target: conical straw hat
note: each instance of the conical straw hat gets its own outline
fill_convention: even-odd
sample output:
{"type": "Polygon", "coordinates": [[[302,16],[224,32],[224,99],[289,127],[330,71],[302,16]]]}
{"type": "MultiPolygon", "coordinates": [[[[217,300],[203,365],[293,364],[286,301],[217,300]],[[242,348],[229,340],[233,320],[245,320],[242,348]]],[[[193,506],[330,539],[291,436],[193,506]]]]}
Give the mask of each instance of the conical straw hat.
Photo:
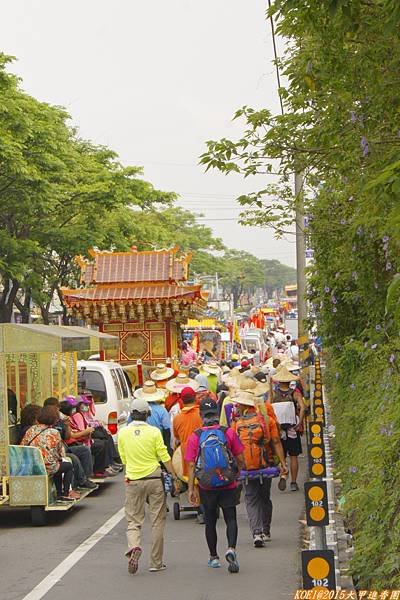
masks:
{"type": "Polygon", "coordinates": [[[300,378],[299,377],[290,372],[286,367],[287,366],[282,366],[272,377],[273,380],[279,382],[285,382],[289,383],[292,381],[298,380],[300,378]]]}

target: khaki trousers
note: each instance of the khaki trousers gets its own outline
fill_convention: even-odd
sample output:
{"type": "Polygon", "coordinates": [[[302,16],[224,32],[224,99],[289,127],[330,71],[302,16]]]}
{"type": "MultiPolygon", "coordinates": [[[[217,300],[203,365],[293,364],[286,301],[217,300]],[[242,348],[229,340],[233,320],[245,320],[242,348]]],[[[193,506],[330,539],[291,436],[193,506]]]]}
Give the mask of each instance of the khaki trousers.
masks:
{"type": "Polygon", "coordinates": [[[145,507],[147,501],[151,526],[151,540],[150,567],[160,567],[163,563],[164,532],[166,519],[166,500],[163,485],[160,479],[143,480],[131,481],[126,484],[126,492],[125,515],[128,523],[127,532],[128,549],[130,550],[135,547],[141,547],[141,531],[145,518],[145,507]]]}

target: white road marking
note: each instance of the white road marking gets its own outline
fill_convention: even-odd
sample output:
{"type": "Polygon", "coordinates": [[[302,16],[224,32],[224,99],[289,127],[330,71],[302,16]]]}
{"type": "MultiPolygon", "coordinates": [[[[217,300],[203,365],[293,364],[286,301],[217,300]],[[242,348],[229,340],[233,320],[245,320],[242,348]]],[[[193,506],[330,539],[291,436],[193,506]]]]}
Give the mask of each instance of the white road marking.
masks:
{"type": "Polygon", "coordinates": [[[46,577],[30,592],[21,600],[41,600],[71,569],[76,563],[80,560],[104,537],[124,518],[124,509],[123,507],[90,536],[84,541],[70,554],[46,577]]]}

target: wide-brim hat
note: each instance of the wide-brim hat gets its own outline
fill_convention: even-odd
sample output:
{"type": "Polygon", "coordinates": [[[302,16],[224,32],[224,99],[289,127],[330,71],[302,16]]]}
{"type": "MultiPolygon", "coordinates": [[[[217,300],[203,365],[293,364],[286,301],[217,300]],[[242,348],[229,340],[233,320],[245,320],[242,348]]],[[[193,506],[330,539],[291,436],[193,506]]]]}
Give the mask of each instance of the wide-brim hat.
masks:
{"type": "Polygon", "coordinates": [[[250,392],[242,390],[239,390],[235,396],[234,401],[239,404],[249,406],[255,407],[256,403],[254,394],[250,392]]]}
{"type": "Polygon", "coordinates": [[[143,387],[138,389],[134,393],[134,398],[145,400],[148,402],[162,402],[165,397],[165,393],[163,389],[158,389],[153,381],[149,380],[144,382],[143,387]]]}
{"type": "Polygon", "coordinates": [[[269,391],[269,385],[266,383],[261,383],[256,381],[258,380],[243,377],[239,383],[239,389],[242,391],[252,392],[255,396],[261,396],[269,391]]]}
{"type": "Polygon", "coordinates": [[[298,363],[294,363],[296,362],[290,360],[283,365],[284,366],[286,367],[288,371],[292,372],[293,371],[298,371],[300,370],[300,366],[298,363]]]}
{"type": "Polygon", "coordinates": [[[216,363],[210,362],[212,363],[207,363],[203,365],[202,366],[202,370],[210,374],[219,375],[221,372],[221,367],[216,363]]]}
{"type": "Polygon", "coordinates": [[[279,359],[282,363],[281,357],[276,355],[272,356],[265,362],[265,364],[268,367],[273,367],[273,362],[275,359],[279,359]]]}
{"type": "Polygon", "coordinates": [[[284,382],[289,383],[292,381],[299,380],[299,377],[295,375],[291,372],[283,365],[273,376],[272,374],[272,379],[275,381],[280,382],[284,382]]]}
{"type": "Polygon", "coordinates": [[[167,389],[171,392],[180,393],[184,387],[191,387],[195,391],[197,391],[199,387],[199,383],[196,381],[188,377],[189,376],[185,373],[180,372],[175,378],[168,381],[166,385],[166,389],[167,389]]]}
{"type": "Polygon", "coordinates": [[[231,377],[230,374],[226,374],[228,375],[222,377],[222,380],[224,384],[228,386],[229,389],[238,389],[239,385],[239,381],[238,378],[231,377]]]}
{"type": "Polygon", "coordinates": [[[164,364],[157,364],[156,369],[150,373],[150,378],[154,381],[162,381],[168,379],[169,379],[174,375],[174,371],[175,370],[170,367],[168,367],[164,364]]]}

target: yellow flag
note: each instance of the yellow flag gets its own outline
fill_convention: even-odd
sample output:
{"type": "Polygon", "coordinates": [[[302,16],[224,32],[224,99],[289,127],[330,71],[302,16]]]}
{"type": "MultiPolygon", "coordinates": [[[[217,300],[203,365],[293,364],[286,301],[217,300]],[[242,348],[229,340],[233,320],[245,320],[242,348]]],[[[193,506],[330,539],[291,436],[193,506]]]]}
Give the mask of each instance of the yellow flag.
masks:
{"type": "Polygon", "coordinates": [[[236,319],[234,323],[233,341],[239,344],[241,343],[240,337],[238,323],[236,319]]]}

